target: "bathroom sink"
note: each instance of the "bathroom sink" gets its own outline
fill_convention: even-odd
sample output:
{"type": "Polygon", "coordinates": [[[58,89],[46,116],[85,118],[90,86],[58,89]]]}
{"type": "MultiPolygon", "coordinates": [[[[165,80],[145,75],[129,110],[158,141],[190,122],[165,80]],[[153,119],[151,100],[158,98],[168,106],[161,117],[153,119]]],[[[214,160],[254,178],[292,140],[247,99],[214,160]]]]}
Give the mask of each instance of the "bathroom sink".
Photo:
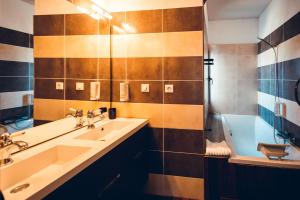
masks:
{"type": "Polygon", "coordinates": [[[88,132],[76,137],[76,139],[88,140],[92,140],[105,141],[110,138],[114,136],[115,134],[128,126],[132,124],[132,122],[128,121],[111,121],[107,123],[88,132]]]}
{"type": "Polygon", "coordinates": [[[45,172],[45,175],[47,175],[53,170],[60,169],[66,164],[71,161],[75,160],[80,155],[86,152],[86,151],[90,149],[86,147],[70,146],[59,145],[52,148],[44,151],[40,153],[22,161],[3,167],[0,171],[1,177],[1,185],[0,187],[2,191],[36,174],[45,172]]]}

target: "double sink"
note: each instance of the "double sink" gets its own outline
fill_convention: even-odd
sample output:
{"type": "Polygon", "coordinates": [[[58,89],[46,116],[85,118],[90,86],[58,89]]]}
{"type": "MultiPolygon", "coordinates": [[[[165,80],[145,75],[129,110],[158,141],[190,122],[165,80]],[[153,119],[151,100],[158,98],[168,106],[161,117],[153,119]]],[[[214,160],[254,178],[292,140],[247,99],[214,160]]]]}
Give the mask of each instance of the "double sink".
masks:
{"type": "MultiPolygon", "coordinates": [[[[79,164],[78,160],[87,159],[83,156],[91,150],[101,151],[100,146],[102,145],[102,149],[110,145],[112,141],[116,141],[119,137],[123,136],[122,132],[126,132],[137,126],[134,120],[125,119],[121,120],[117,120],[96,124],[96,129],[86,129],[85,131],[69,133],[73,136],[65,138],[66,142],[63,142],[64,138],[57,138],[61,141],[56,145],[53,145],[49,148],[42,151],[32,149],[32,151],[37,151],[37,153],[33,153],[33,155],[16,161],[10,165],[0,168],[0,187],[3,192],[4,190],[4,195],[10,193],[11,196],[14,193],[22,193],[22,185],[25,185],[24,190],[32,184],[30,180],[36,184],[38,179],[45,179],[50,178],[51,174],[55,175],[57,172],[61,172],[65,169],[71,166],[73,167],[79,164]],[[76,144],[87,143],[93,143],[94,145],[89,146],[75,145],[69,145],[68,140],[76,144]],[[19,190],[13,190],[19,187],[19,190]],[[98,143],[98,145],[94,144],[98,143]]],[[[25,155],[27,151],[30,153],[31,149],[21,153],[25,155]]],[[[33,148],[40,148],[38,146],[33,148]]]]}

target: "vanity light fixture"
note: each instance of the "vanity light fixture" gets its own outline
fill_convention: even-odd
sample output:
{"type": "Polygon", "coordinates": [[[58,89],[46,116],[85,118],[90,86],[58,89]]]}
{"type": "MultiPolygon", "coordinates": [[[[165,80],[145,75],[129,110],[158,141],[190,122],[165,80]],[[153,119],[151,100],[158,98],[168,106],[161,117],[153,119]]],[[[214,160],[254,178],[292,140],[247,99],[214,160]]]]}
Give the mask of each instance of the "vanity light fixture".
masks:
{"type": "Polygon", "coordinates": [[[75,5],[76,5],[77,9],[81,12],[91,16],[93,18],[97,20],[103,19],[107,19],[110,20],[113,18],[111,14],[101,6],[100,2],[96,0],[68,0],[71,2],[75,5]]]}
{"type": "Polygon", "coordinates": [[[122,26],[125,31],[129,33],[135,33],[136,31],[134,28],[127,23],[122,23],[122,26]]]}

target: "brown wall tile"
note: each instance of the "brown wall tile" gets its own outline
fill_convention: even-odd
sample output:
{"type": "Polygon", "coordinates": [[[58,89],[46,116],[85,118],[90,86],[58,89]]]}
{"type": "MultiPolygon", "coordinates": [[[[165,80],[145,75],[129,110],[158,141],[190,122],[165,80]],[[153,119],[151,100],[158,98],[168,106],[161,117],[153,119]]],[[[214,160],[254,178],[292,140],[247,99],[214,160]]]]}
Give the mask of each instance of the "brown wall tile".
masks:
{"type": "Polygon", "coordinates": [[[202,155],[186,154],[181,153],[177,153],[165,152],[164,155],[165,160],[164,165],[164,170],[165,174],[170,175],[183,176],[188,177],[199,178],[203,178],[203,168],[204,160],[202,155]]]}
{"type": "Polygon", "coordinates": [[[136,31],[136,33],[153,33],[162,32],[162,10],[147,10],[143,11],[135,11],[127,12],[126,15],[126,23],[127,23],[133,27],[136,31]]]}
{"type": "Polygon", "coordinates": [[[196,31],[203,30],[203,7],[191,7],[189,8],[181,8],[169,9],[163,10],[163,26],[164,32],[169,32],[190,31],[196,31]]]}
{"type": "Polygon", "coordinates": [[[204,153],[204,136],[203,131],[199,130],[195,130],[175,129],[164,129],[164,145],[165,151],[179,152],[194,153],[200,154],[204,153]]]}
{"type": "Polygon", "coordinates": [[[90,79],[96,79],[99,77],[97,76],[98,70],[98,62],[99,62],[97,58],[67,58],[66,61],[66,78],[71,78],[90,79]]]}
{"type": "Polygon", "coordinates": [[[202,57],[165,57],[164,60],[164,80],[203,80],[203,61],[202,57]]]}
{"type": "Polygon", "coordinates": [[[62,58],[35,58],[35,62],[34,64],[35,68],[34,72],[35,78],[64,78],[64,59],[62,58]]]}
{"type": "Polygon", "coordinates": [[[203,103],[203,81],[165,81],[164,85],[165,84],[173,84],[174,89],[174,93],[165,93],[164,96],[164,103],[169,104],[185,104],[202,105],[203,103]]]}
{"type": "MultiPolygon", "coordinates": [[[[121,28],[123,22],[124,24],[126,21],[126,13],[124,12],[115,12],[113,13],[112,14],[113,18],[111,22],[112,25],[117,26],[121,28]]],[[[119,32],[113,29],[112,30],[112,34],[120,34],[119,32]]]]}
{"type": "Polygon", "coordinates": [[[128,79],[131,80],[161,80],[162,78],[162,58],[128,58],[127,61],[127,67],[128,79]]]}
{"type": "Polygon", "coordinates": [[[122,80],[126,78],[126,58],[113,58],[112,61],[112,65],[113,79],[116,80],[122,80]]]}
{"type": "Polygon", "coordinates": [[[56,82],[64,82],[64,80],[62,79],[35,79],[35,88],[34,92],[35,98],[46,99],[64,99],[64,90],[56,90],[56,82]]]}
{"type": "Polygon", "coordinates": [[[109,79],[110,77],[110,58],[99,58],[99,79],[109,79]]]}
{"type": "Polygon", "coordinates": [[[98,20],[93,19],[93,18],[88,15],[84,14],[67,14],[66,17],[66,35],[97,35],[99,32],[98,20]]]}
{"type": "Polygon", "coordinates": [[[162,93],[163,87],[163,82],[159,81],[153,82],[155,81],[131,81],[129,82],[130,92],[130,102],[137,103],[162,103],[163,101],[163,91],[162,93]],[[141,84],[149,84],[150,86],[150,92],[148,93],[142,93],[141,90],[141,84]]]}
{"type": "Polygon", "coordinates": [[[34,17],[34,35],[37,36],[43,36],[64,35],[64,15],[37,15],[35,16],[34,17]]]}

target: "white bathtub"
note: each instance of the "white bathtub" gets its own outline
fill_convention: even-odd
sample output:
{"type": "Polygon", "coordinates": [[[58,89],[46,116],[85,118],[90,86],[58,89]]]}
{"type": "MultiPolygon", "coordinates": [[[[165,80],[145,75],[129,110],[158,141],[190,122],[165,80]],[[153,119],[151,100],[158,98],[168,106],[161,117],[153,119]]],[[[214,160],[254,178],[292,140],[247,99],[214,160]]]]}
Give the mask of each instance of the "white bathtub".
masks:
{"type": "Polygon", "coordinates": [[[299,148],[292,146],[288,147],[287,152],[288,150],[289,155],[285,157],[283,161],[274,160],[270,160],[264,156],[261,152],[257,151],[257,147],[258,143],[266,143],[275,144],[277,142],[283,144],[283,139],[276,137],[276,142],[273,135],[273,128],[262,119],[260,117],[252,115],[237,115],[223,114],[222,116],[223,128],[225,136],[226,141],[232,151],[232,155],[228,162],[234,163],[249,164],[278,167],[296,168],[300,168],[300,153],[299,148]]]}

